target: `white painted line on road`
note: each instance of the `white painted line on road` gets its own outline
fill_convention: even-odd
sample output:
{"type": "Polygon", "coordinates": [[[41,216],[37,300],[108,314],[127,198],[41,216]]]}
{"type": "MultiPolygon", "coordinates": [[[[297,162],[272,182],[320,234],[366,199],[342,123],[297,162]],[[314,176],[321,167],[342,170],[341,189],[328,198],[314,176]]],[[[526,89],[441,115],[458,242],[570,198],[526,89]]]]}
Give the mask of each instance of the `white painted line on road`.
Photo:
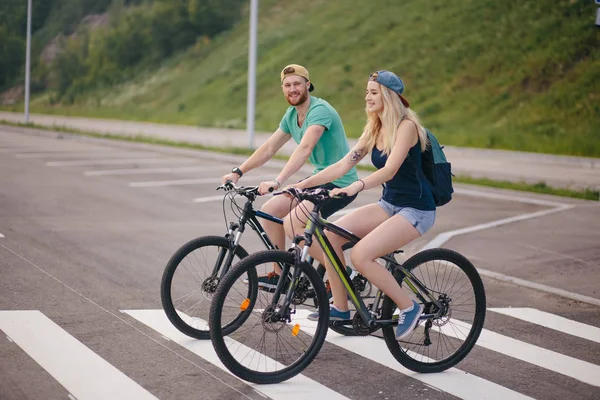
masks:
{"type": "Polygon", "coordinates": [[[5,236],[4,235],[0,233],[0,238],[4,238],[5,236]]]}
{"type": "Polygon", "coordinates": [[[158,153],[150,152],[113,152],[105,150],[102,151],[96,150],[92,151],[54,152],[19,153],[15,155],[16,158],[25,159],[50,158],[77,157],[88,157],[93,158],[97,157],[130,156],[149,157],[156,156],[158,153]]]}
{"type": "Polygon", "coordinates": [[[548,328],[599,343],[600,343],[600,328],[599,328],[575,321],[553,314],[542,311],[532,308],[488,308],[489,311],[495,312],[548,328]]]}
{"type": "MultiPolygon", "coordinates": [[[[240,394],[241,397],[247,397],[237,389],[221,379],[221,378],[190,359],[176,352],[168,347],[162,342],[153,337],[152,337],[124,318],[119,314],[109,310],[103,307],[75,289],[66,284],[56,277],[38,265],[4,245],[0,242],[0,247],[4,249],[37,270],[58,283],[62,286],[107,314],[112,316],[137,332],[144,337],[161,347],[166,351],[172,353],[173,355],[186,362],[202,371],[209,376],[212,377],[215,384],[221,384],[227,387],[231,390],[240,394]]],[[[64,351],[60,353],[64,357],[64,351]]],[[[35,333],[39,335],[39,331],[35,333]]]]}
{"type": "Polygon", "coordinates": [[[0,147],[0,153],[10,153],[21,152],[29,150],[29,148],[25,148],[21,146],[17,147],[0,147]]]}
{"type": "Polygon", "coordinates": [[[203,203],[216,201],[223,200],[224,196],[225,195],[221,195],[217,196],[210,196],[206,197],[198,198],[193,199],[193,202],[196,203],[203,203]]]}
{"type": "MultiPolygon", "coordinates": [[[[383,340],[373,336],[358,337],[344,336],[329,330],[326,337],[326,341],[415,379],[459,398],[467,400],[501,400],[510,399],[518,400],[531,398],[505,387],[471,374],[467,373],[456,368],[452,368],[442,373],[434,374],[421,374],[411,371],[404,367],[392,356],[383,340]]],[[[304,332],[314,335],[316,328],[316,323],[305,318],[312,311],[298,308],[293,322],[299,323],[304,332]]]]}
{"type": "Polygon", "coordinates": [[[80,342],[43,314],[35,309],[30,311],[0,311],[0,329],[14,342],[51,375],[77,399],[158,399],[80,342]]]}
{"type": "MultiPolygon", "coordinates": [[[[425,250],[442,246],[453,237],[525,220],[544,216],[574,208],[576,205],[527,198],[516,196],[504,195],[457,188],[455,191],[460,194],[464,194],[469,196],[489,198],[501,200],[521,202],[525,203],[555,207],[549,209],[502,219],[456,230],[444,232],[439,234],[432,240],[427,243],[421,250],[425,250]]],[[[478,269],[480,275],[521,286],[591,304],[600,305],[600,299],[594,298],[576,293],[570,292],[534,282],[479,268],[478,269]]]]}
{"type": "Polygon", "coordinates": [[[181,159],[155,159],[157,158],[145,159],[141,158],[139,159],[116,159],[94,160],[81,160],[65,161],[47,162],[46,165],[51,167],[62,166],[79,166],[102,165],[135,164],[150,164],[173,163],[182,163],[189,162],[189,160],[181,159]]]}
{"type": "MultiPolygon", "coordinates": [[[[559,373],[590,385],[600,387],[600,366],[565,355],[487,330],[483,329],[476,344],[477,345],[549,370],[559,373]]],[[[470,325],[456,319],[452,319],[451,324],[445,325],[440,328],[444,335],[462,339],[470,331],[470,325]]]]}
{"type": "Polygon", "coordinates": [[[474,197],[486,198],[500,200],[525,203],[538,205],[545,206],[554,207],[565,206],[566,203],[544,200],[520,196],[503,194],[493,193],[461,188],[455,188],[455,193],[458,194],[474,197]]]}
{"type": "Polygon", "coordinates": [[[444,232],[438,235],[424,246],[422,250],[434,248],[441,246],[453,237],[500,226],[529,219],[535,218],[567,210],[576,207],[573,205],[564,204],[554,208],[540,211],[532,213],[519,215],[485,223],[473,226],[451,231],[444,232]]]}
{"type": "Polygon", "coordinates": [[[542,284],[495,272],[484,269],[478,268],[477,269],[480,275],[493,279],[533,289],[578,301],[590,304],[600,306],[600,299],[587,296],[542,284]]]}
{"type": "MultiPolygon", "coordinates": [[[[172,186],[182,185],[205,184],[210,183],[221,184],[221,177],[216,178],[185,179],[176,180],[154,181],[133,182],[129,183],[129,187],[149,187],[172,186]]],[[[273,177],[273,173],[269,175],[255,176],[249,176],[245,179],[254,179],[258,180],[263,179],[268,179],[273,177]]]]}
{"type": "MultiPolygon", "coordinates": [[[[127,314],[151,328],[176,343],[193,352],[207,361],[227,372],[230,373],[227,369],[220,361],[214,350],[210,341],[206,340],[196,340],[186,336],[173,327],[167,318],[163,310],[122,310],[122,312],[127,314]]],[[[275,400],[282,399],[282,400],[293,399],[301,400],[310,399],[346,399],[348,398],[301,374],[285,382],[271,385],[259,385],[245,382],[259,392],[275,400]]]]}
{"type": "Polygon", "coordinates": [[[104,170],[85,171],[83,175],[90,176],[124,175],[132,174],[175,173],[179,173],[199,171],[205,171],[220,170],[227,171],[227,166],[211,166],[193,165],[195,166],[179,167],[151,168],[132,168],[126,169],[104,170]]]}

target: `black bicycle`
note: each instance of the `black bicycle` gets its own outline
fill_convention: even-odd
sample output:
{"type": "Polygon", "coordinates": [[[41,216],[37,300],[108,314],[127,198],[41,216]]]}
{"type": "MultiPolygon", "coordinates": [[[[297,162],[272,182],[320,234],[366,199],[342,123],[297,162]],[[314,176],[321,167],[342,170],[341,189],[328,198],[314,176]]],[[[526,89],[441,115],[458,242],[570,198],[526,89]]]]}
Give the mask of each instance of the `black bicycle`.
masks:
{"type": "Polygon", "coordinates": [[[390,352],[406,368],[423,373],[440,372],[452,367],[462,360],[473,348],[483,327],[486,307],[486,298],[483,283],[475,267],[463,256],[453,250],[438,248],[419,252],[402,264],[396,261],[394,252],[379,259],[403,288],[408,288],[409,295],[425,307],[419,322],[409,337],[398,343],[395,336],[399,310],[392,300],[379,290],[369,307],[364,303],[324,233],[328,230],[343,237],[353,244],[361,239],[350,232],[319,217],[320,204],[329,198],[328,192],[319,189],[301,192],[293,190],[287,191],[299,200],[308,200],[315,205],[303,235],[294,237],[294,245],[289,251],[271,250],[256,253],[237,263],[220,282],[211,304],[209,322],[212,343],[219,358],[232,373],[247,381],[264,384],[281,382],[298,374],[309,365],[323,345],[329,324],[354,330],[357,335],[368,335],[380,329],[390,352]],[[357,312],[350,320],[329,321],[328,298],[321,278],[307,262],[307,250],[312,244],[314,235],[341,279],[357,312]],[[284,276],[291,276],[286,280],[280,280],[273,294],[251,289],[251,281],[244,292],[236,289],[244,276],[269,268],[275,262],[282,266],[284,276]],[[319,320],[313,322],[307,319],[308,314],[315,310],[294,301],[304,279],[314,288],[319,320]],[[306,243],[303,250],[297,245],[302,242],[306,243]]]}
{"type": "MultiPolygon", "coordinates": [[[[209,339],[208,318],[209,304],[220,282],[233,264],[248,256],[248,252],[239,244],[247,224],[256,232],[267,249],[276,249],[259,222],[259,217],[283,225],[283,220],[253,208],[253,203],[259,195],[257,186],[247,187],[239,187],[230,182],[216,189],[226,191],[223,201],[223,212],[225,216],[225,207],[229,203],[238,220],[229,223],[227,233],[223,236],[207,236],[196,238],[186,243],[175,252],[166,265],[161,282],[161,299],[163,308],[168,318],[177,329],[188,336],[199,339],[209,339]],[[235,200],[240,196],[246,200],[244,206],[239,206],[235,200]]],[[[246,282],[239,282],[234,289],[251,297],[249,290],[256,290],[258,277],[255,271],[249,271],[245,278],[246,282]]],[[[314,289],[303,279],[303,285],[296,290],[294,301],[299,304],[312,299],[314,304],[314,289]]],[[[374,290],[372,286],[361,274],[355,274],[353,281],[362,298],[368,298],[374,290]]],[[[354,330],[341,326],[333,326],[332,329],[344,335],[355,335],[354,330]]],[[[323,279],[326,267],[319,265],[316,273],[323,279]]],[[[308,257],[308,261],[311,265],[314,261],[308,257]]]]}

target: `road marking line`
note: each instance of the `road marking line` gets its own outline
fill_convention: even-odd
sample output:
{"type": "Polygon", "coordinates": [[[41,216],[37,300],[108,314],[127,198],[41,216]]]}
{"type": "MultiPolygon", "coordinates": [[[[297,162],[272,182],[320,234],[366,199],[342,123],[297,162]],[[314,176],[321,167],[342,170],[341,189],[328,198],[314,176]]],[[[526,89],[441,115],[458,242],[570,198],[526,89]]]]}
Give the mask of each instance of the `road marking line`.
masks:
{"type": "MultiPolygon", "coordinates": [[[[456,188],[455,193],[471,196],[510,201],[515,201],[532,204],[555,207],[549,209],[502,219],[456,230],[444,232],[439,234],[420,249],[423,250],[440,247],[454,237],[499,226],[552,214],[574,208],[576,206],[570,204],[527,198],[516,196],[497,194],[464,189],[456,188]]],[[[501,281],[553,294],[578,301],[600,306],[600,299],[595,298],[541,284],[483,269],[477,267],[480,275],[501,281]]]]}
{"type": "Polygon", "coordinates": [[[126,164],[149,164],[172,163],[184,163],[190,161],[183,159],[145,159],[142,158],[138,159],[116,159],[94,160],[83,160],[65,161],[47,162],[46,165],[51,167],[62,166],[78,166],[101,165],[126,164]]]}
{"type": "Polygon", "coordinates": [[[432,240],[425,245],[422,249],[423,250],[440,247],[453,237],[500,226],[508,224],[551,214],[574,208],[574,205],[563,204],[555,208],[540,211],[532,213],[524,214],[506,218],[481,224],[473,226],[445,232],[439,234],[432,240]]]}
{"type": "MultiPolygon", "coordinates": [[[[207,361],[216,366],[229,373],[229,371],[220,361],[214,350],[210,341],[193,339],[179,332],[168,320],[163,310],[122,310],[122,312],[127,314],[183,347],[193,352],[207,361]]],[[[268,385],[261,385],[245,382],[259,392],[273,399],[295,399],[300,400],[311,399],[346,399],[348,398],[307,377],[301,374],[293,378],[280,384],[268,385]]]]}
{"type": "Polygon", "coordinates": [[[195,166],[177,167],[153,168],[134,168],[126,169],[104,170],[85,171],[83,175],[90,176],[122,175],[133,174],[140,174],[163,173],[174,173],[185,172],[202,171],[221,170],[226,171],[228,166],[205,166],[193,165],[195,166]]]}
{"type": "Polygon", "coordinates": [[[129,156],[151,157],[159,154],[152,152],[112,152],[105,150],[86,151],[62,152],[28,153],[19,153],[15,155],[16,158],[25,159],[50,158],[75,157],[88,157],[92,158],[97,157],[129,156]]]}
{"type": "Polygon", "coordinates": [[[5,236],[4,235],[0,233],[0,238],[4,238],[5,236]]]}
{"type": "MultiPolygon", "coordinates": [[[[329,330],[326,337],[326,341],[415,379],[459,398],[469,400],[479,400],[483,399],[492,400],[501,400],[508,399],[515,400],[532,398],[495,383],[465,372],[456,368],[452,368],[442,373],[434,374],[419,374],[404,367],[392,356],[383,340],[374,336],[356,337],[345,336],[329,330]]],[[[314,335],[317,323],[306,319],[311,310],[297,309],[294,321],[300,324],[302,330],[306,333],[314,335]]]]}
{"type": "Polygon", "coordinates": [[[116,313],[103,307],[75,289],[66,284],[56,277],[48,272],[44,269],[6,246],[0,243],[0,247],[3,248],[35,269],[44,274],[89,303],[95,307],[131,328],[145,338],[162,348],[176,357],[188,363],[214,379],[214,381],[219,383],[233,391],[238,393],[242,397],[249,397],[237,389],[223,380],[218,376],[192,360],[176,352],[162,342],[151,336],[123,317],[120,313],[116,313]]]}
{"type": "MultiPolygon", "coordinates": [[[[497,352],[572,378],[590,385],[600,387],[600,366],[565,355],[506,336],[484,329],[483,329],[476,344],[478,346],[486,348],[497,352]]],[[[462,321],[453,319],[451,323],[440,328],[445,336],[459,338],[457,331],[457,327],[462,339],[472,326],[462,321]]]]}
{"type": "Polygon", "coordinates": [[[600,343],[600,328],[575,321],[553,314],[532,308],[510,308],[488,308],[488,310],[494,312],[502,314],[561,332],[599,343],[600,343]]]}
{"type": "Polygon", "coordinates": [[[577,301],[599,306],[600,306],[600,299],[587,296],[542,284],[495,272],[480,268],[476,268],[481,276],[483,276],[500,281],[509,283],[533,289],[541,292],[545,292],[577,301]]]}
{"type": "MultiPolygon", "coordinates": [[[[129,183],[129,187],[150,187],[173,186],[182,185],[205,184],[209,183],[220,184],[222,179],[220,177],[216,178],[186,179],[175,180],[155,181],[151,181],[133,182],[129,183]]],[[[272,174],[268,175],[254,176],[249,176],[245,179],[256,179],[256,180],[272,178],[272,174]]]]}
{"type": "Polygon", "coordinates": [[[76,339],[39,311],[0,311],[0,328],[8,336],[34,360],[51,375],[76,398],[81,399],[103,398],[108,399],[157,399],[157,398],[76,339]]]}
{"type": "Polygon", "coordinates": [[[461,188],[455,188],[455,193],[469,196],[473,197],[477,197],[509,201],[519,202],[552,207],[556,207],[568,205],[566,203],[525,197],[514,195],[493,193],[469,189],[461,188]]]}
{"type": "Polygon", "coordinates": [[[26,151],[31,149],[29,148],[24,148],[21,146],[19,147],[0,147],[0,153],[8,153],[21,152],[26,151]]]}
{"type": "Polygon", "coordinates": [[[216,201],[223,200],[224,196],[222,195],[218,195],[220,196],[212,196],[197,198],[193,199],[193,202],[196,203],[203,203],[216,201]]]}

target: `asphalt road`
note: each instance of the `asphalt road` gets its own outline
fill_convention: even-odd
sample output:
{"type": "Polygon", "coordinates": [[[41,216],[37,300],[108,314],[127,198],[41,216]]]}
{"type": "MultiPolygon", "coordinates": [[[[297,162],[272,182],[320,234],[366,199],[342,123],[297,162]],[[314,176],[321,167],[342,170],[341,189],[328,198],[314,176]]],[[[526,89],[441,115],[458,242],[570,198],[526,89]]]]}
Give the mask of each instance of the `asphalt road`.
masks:
{"type": "MultiPolygon", "coordinates": [[[[455,200],[439,209],[435,228],[406,248],[408,256],[426,246],[443,245],[463,253],[482,271],[488,302],[485,330],[473,352],[454,369],[440,374],[425,375],[408,372],[390,357],[381,338],[338,338],[331,334],[319,355],[303,374],[305,381],[293,381],[271,386],[248,385],[222,370],[214,360],[211,343],[182,337],[170,326],[161,309],[159,285],[165,263],[178,247],[193,237],[226,232],[221,200],[197,202],[193,199],[213,197],[220,176],[238,162],[235,156],[50,134],[36,134],[16,128],[1,127],[0,136],[0,331],[0,399],[158,399],[305,398],[393,399],[402,398],[443,399],[455,398],[476,399],[597,399],[600,395],[600,235],[598,228],[600,203],[457,185],[455,200]]],[[[253,185],[263,176],[274,176],[280,164],[273,162],[240,182],[253,185]]],[[[378,189],[361,194],[349,209],[378,200],[378,189]]],[[[242,242],[249,250],[260,250],[258,241],[249,230],[242,242]]]]}

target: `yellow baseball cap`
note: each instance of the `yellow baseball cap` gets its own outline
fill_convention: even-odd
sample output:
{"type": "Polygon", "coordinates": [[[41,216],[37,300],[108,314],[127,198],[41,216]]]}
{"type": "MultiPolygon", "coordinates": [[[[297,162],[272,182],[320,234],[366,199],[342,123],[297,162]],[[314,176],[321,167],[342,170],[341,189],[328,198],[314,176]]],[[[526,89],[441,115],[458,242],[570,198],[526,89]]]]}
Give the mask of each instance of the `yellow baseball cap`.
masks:
{"type": "Polygon", "coordinates": [[[287,76],[301,76],[311,83],[310,84],[309,91],[313,91],[314,89],[312,82],[310,82],[309,74],[308,70],[304,67],[300,65],[296,64],[290,64],[285,67],[281,72],[281,83],[287,76]]]}

